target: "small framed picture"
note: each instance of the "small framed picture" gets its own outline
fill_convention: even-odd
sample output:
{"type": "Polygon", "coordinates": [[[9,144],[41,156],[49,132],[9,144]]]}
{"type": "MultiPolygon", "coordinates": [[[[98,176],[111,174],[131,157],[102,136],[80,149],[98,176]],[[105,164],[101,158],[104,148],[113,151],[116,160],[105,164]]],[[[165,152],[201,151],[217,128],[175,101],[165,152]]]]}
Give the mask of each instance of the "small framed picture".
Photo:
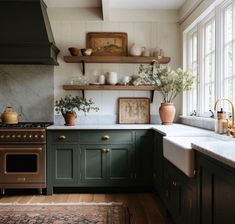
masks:
{"type": "Polygon", "coordinates": [[[122,124],[149,124],[150,122],[150,99],[148,98],[138,98],[128,97],[130,98],[124,97],[118,99],[119,109],[119,123],[122,124]]]}
{"type": "Polygon", "coordinates": [[[128,42],[127,37],[127,33],[121,32],[88,32],[87,35],[86,44],[87,48],[89,48],[93,49],[92,56],[127,56],[128,54],[128,48],[127,44],[128,42]]]}

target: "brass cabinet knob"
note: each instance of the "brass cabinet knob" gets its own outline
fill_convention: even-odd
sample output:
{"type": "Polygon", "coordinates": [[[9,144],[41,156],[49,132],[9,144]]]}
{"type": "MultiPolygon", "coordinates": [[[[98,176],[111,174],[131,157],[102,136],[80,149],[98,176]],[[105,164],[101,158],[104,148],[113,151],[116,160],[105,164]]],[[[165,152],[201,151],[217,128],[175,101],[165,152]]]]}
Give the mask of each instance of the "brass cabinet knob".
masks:
{"type": "Polygon", "coordinates": [[[66,136],[65,135],[62,135],[58,136],[58,139],[61,140],[65,140],[66,138],[66,136]]]}
{"type": "Polygon", "coordinates": [[[112,149],[108,148],[107,147],[106,152],[110,152],[111,150],[112,149]]]}
{"type": "Polygon", "coordinates": [[[103,152],[107,152],[107,149],[104,148],[100,150],[103,152]]]}
{"type": "Polygon", "coordinates": [[[105,135],[100,138],[105,141],[105,140],[109,140],[110,138],[110,136],[109,135],[105,135]]]}

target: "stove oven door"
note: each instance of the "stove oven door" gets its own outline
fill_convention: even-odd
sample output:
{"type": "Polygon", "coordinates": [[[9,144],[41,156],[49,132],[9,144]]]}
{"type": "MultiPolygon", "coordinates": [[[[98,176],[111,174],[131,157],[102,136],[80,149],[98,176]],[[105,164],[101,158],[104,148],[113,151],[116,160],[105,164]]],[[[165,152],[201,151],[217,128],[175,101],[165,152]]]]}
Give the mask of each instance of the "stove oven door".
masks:
{"type": "Polygon", "coordinates": [[[5,184],[28,184],[45,183],[45,145],[26,145],[22,146],[16,145],[0,145],[0,183],[5,184]]]}

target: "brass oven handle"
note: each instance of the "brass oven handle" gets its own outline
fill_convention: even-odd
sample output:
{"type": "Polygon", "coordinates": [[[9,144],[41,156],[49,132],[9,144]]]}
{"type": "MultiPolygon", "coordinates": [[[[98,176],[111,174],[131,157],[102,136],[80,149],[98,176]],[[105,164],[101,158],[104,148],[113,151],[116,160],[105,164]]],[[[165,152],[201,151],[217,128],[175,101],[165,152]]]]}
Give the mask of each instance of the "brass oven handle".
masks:
{"type": "Polygon", "coordinates": [[[109,140],[110,138],[110,136],[109,135],[105,135],[100,138],[105,141],[105,140],[109,140]]]}
{"type": "Polygon", "coordinates": [[[66,136],[65,135],[62,135],[58,136],[58,139],[61,140],[65,140],[66,138],[66,136]]]}

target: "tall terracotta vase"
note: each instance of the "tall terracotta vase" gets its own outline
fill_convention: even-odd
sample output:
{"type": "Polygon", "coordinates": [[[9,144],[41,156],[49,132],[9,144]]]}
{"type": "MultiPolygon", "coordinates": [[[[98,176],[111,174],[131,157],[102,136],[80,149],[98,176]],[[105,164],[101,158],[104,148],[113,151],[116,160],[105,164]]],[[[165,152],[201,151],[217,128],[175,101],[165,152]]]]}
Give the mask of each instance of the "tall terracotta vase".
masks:
{"type": "Polygon", "coordinates": [[[76,124],[76,120],[77,116],[76,113],[72,113],[66,112],[68,113],[64,114],[63,115],[65,122],[64,126],[65,125],[68,126],[74,126],[76,124]]]}
{"type": "Polygon", "coordinates": [[[172,124],[174,119],[176,110],[174,104],[172,103],[161,103],[161,106],[159,108],[159,114],[163,125],[168,125],[172,124]]]}

